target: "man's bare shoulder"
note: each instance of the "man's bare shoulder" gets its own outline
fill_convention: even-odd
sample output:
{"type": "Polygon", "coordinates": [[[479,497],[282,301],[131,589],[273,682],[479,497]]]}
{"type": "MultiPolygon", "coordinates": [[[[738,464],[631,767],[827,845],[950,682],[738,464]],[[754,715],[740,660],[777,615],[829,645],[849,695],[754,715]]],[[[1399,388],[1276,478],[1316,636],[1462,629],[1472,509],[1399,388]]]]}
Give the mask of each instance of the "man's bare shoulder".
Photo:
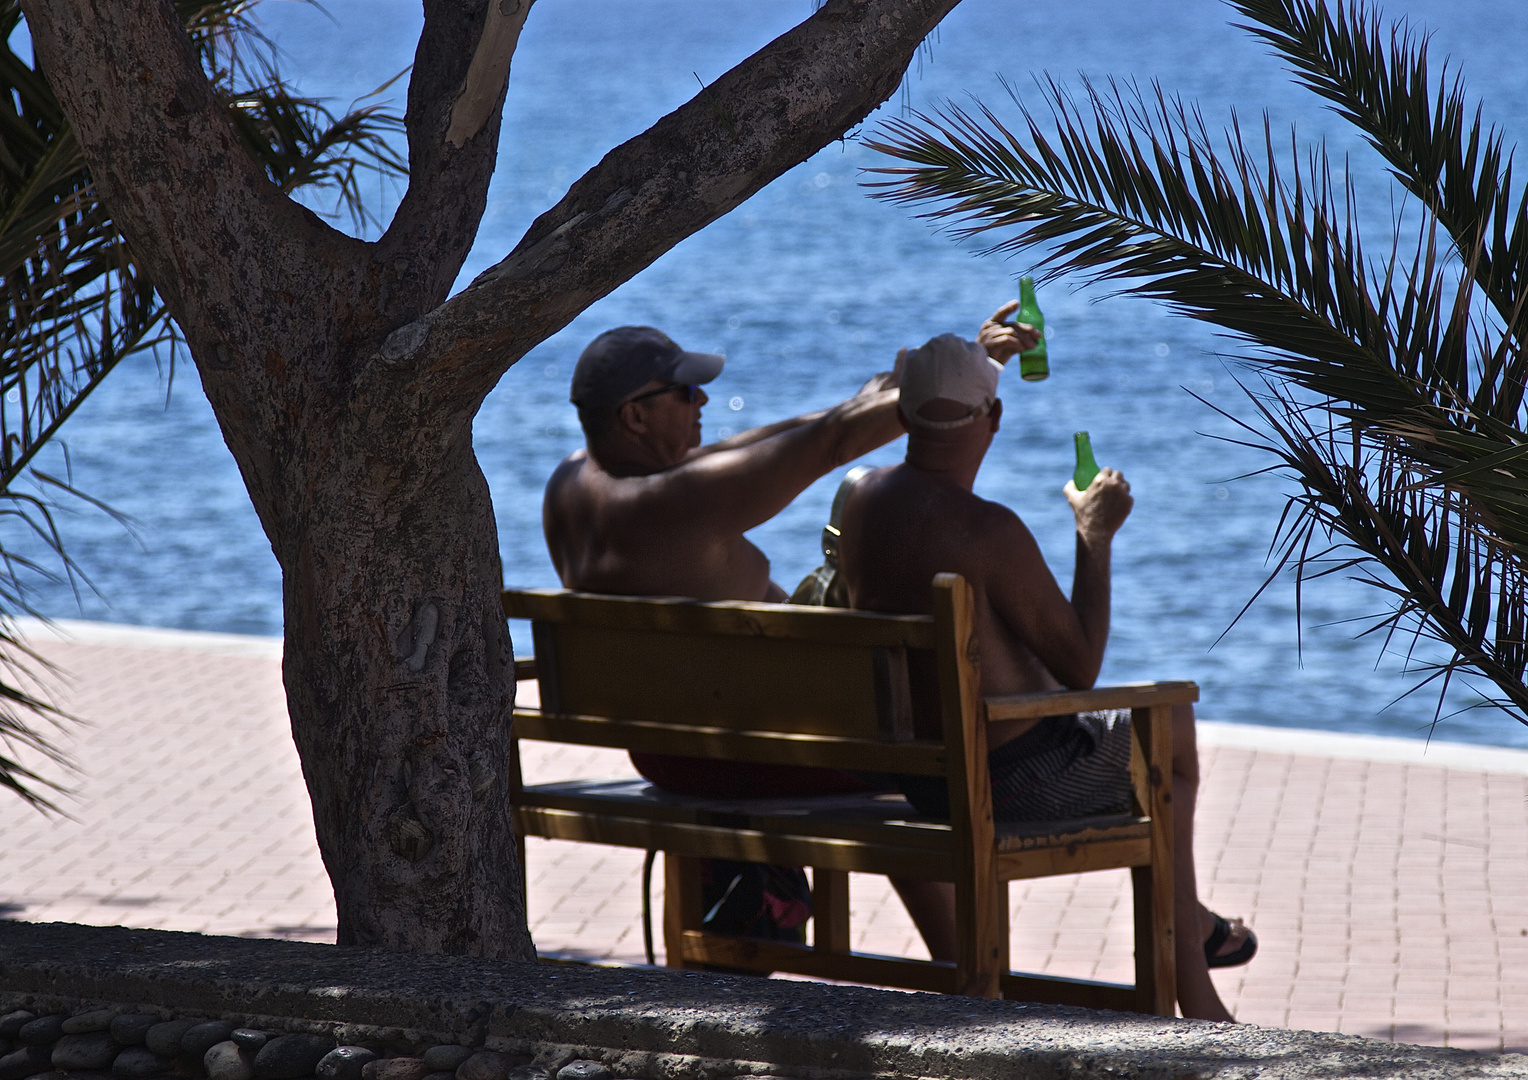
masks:
{"type": "Polygon", "coordinates": [[[549,479],[549,485],[564,482],[577,472],[589,458],[586,448],[579,448],[562,459],[554,469],[549,479]]]}
{"type": "Polygon", "coordinates": [[[971,545],[971,556],[986,568],[989,573],[1005,572],[1015,564],[1038,556],[1038,546],[1032,534],[1018,513],[1004,504],[967,492],[967,499],[963,501],[962,521],[967,542],[971,545]]]}
{"type": "Polygon", "coordinates": [[[560,462],[549,477],[544,495],[543,512],[545,517],[577,524],[580,529],[596,531],[610,539],[668,525],[677,507],[685,506],[683,481],[690,468],[688,461],[651,473],[628,475],[610,471],[585,447],[570,454],[560,462]]]}
{"type": "Polygon", "coordinates": [[[544,494],[544,505],[549,508],[562,503],[569,499],[576,499],[584,483],[585,466],[591,463],[586,449],[579,449],[565,457],[555,468],[548,479],[544,494]]]}
{"type": "Polygon", "coordinates": [[[1021,516],[1014,510],[1002,503],[982,498],[973,494],[972,498],[979,506],[978,512],[982,518],[983,525],[995,533],[1011,534],[1020,533],[1028,535],[1029,531],[1021,516]]]}

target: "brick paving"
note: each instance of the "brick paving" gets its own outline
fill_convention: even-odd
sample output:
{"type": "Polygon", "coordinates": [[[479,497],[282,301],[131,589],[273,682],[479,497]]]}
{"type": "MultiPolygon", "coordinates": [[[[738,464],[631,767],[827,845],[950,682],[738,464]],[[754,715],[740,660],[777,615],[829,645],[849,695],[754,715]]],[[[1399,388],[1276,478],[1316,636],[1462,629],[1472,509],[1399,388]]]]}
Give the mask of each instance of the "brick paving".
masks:
{"type": "MultiPolygon", "coordinates": [[[[1202,895],[1213,908],[1253,924],[1263,945],[1252,965],[1214,974],[1223,997],[1241,1021],[1470,1048],[1528,1051],[1528,912],[1528,753],[1415,742],[1203,723],[1197,849],[1202,895]]],[[[0,916],[34,921],[69,921],[323,941],[334,940],[334,901],[313,840],[311,818],[285,715],[277,641],[71,623],[69,641],[36,629],[32,642],[60,671],[54,683],[61,704],[88,723],[68,739],[82,768],[68,818],[45,819],[10,796],[0,799],[0,916]]],[[[533,840],[528,843],[529,918],[543,954],[616,963],[642,963],[640,851],[533,840]]],[[[1020,969],[1127,981],[1132,975],[1128,876],[1122,871],[1013,884],[1013,964],[1020,969]]],[[[927,955],[885,880],[853,874],[850,901],[857,948],[883,953],[927,955]]],[[[524,757],[529,779],[631,775],[622,754],[527,742],[524,757]]],[[[654,896],[656,925],[661,927],[661,888],[654,896]]]]}

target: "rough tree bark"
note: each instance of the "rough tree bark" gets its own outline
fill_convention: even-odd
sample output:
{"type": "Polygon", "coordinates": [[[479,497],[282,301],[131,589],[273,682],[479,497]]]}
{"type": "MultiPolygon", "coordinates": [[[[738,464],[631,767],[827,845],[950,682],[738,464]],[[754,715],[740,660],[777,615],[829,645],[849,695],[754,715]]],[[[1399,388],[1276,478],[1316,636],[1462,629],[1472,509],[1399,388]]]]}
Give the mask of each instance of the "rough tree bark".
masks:
{"type": "Polygon", "coordinates": [[[471,449],[471,421],[486,394],[513,363],[591,303],[861,120],[895,90],[916,47],[958,0],[834,0],[601,161],[536,222],[508,257],[455,297],[446,299],[478,228],[495,159],[509,63],[532,0],[428,0],[408,96],[409,188],[386,234],[374,244],[344,236],[274,189],[243,154],[223,120],[169,0],[23,0],[38,56],[76,130],[102,196],[180,323],[215,413],[284,574],[285,678],[292,728],[313,803],[318,843],[336,892],[340,942],[416,951],[532,957],[507,802],[508,717],[514,694],[510,639],[498,605],[502,574],[488,488],[471,449]]]}

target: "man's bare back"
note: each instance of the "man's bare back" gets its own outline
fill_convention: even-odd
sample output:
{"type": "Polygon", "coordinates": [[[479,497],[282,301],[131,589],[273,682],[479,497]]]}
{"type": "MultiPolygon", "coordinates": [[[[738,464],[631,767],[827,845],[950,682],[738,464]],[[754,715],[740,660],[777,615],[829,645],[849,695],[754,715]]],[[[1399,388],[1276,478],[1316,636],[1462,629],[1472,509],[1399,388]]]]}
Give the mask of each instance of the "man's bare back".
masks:
{"type": "Polygon", "coordinates": [[[976,601],[976,625],[982,645],[982,692],[987,695],[1053,689],[1061,685],[1015,630],[995,610],[988,589],[1001,587],[1003,578],[1014,573],[1042,579],[1037,590],[1053,585],[1026,526],[1009,509],[983,499],[936,474],[924,473],[902,464],[863,477],[845,506],[843,533],[851,540],[843,557],[855,607],[886,612],[930,611],[930,582],[938,572],[958,572],[972,585],[976,601]]]}
{"type": "Polygon", "coordinates": [[[769,578],[769,559],[738,531],[721,522],[674,528],[676,511],[685,493],[650,490],[664,485],[642,483],[647,477],[613,477],[583,449],[561,462],[548,484],[543,514],[547,540],[559,575],[568,587],[593,592],[644,595],[679,595],[707,599],[778,600],[780,590],[769,578]]]}
{"type": "MultiPolygon", "coordinates": [[[[840,564],[854,607],[887,612],[929,612],[934,574],[959,572],[974,588],[976,628],[982,645],[982,693],[989,695],[1093,685],[1100,668],[1109,625],[1109,560],[1112,537],[1132,508],[1129,486],[1115,470],[1104,469],[1085,493],[1066,488],[1078,523],[1077,571],[1071,601],[1062,593],[1033,536],[1015,512],[972,493],[976,472],[999,426],[1003,403],[995,399],[974,416],[968,404],[935,398],[920,406],[940,427],[911,426],[907,461],[864,476],[850,493],[843,510],[840,564]]],[[[993,725],[988,738],[995,748],[1034,726],[1034,720],[993,725]]]]}

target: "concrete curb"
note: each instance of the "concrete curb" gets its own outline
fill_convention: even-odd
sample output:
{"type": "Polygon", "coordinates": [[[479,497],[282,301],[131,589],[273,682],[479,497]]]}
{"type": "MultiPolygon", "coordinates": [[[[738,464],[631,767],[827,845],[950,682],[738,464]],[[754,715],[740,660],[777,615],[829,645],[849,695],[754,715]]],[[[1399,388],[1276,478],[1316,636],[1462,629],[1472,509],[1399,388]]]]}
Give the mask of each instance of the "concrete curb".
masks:
{"type": "Polygon", "coordinates": [[[1199,745],[1335,759],[1357,760],[1528,776],[1528,750],[1414,738],[1343,733],[1299,728],[1281,728],[1200,720],[1196,725],[1199,745]]]}
{"type": "Polygon", "coordinates": [[[29,617],[16,617],[11,620],[18,633],[23,637],[42,642],[51,640],[144,649],[163,649],[229,655],[242,655],[280,659],[283,653],[283,638],[207,631],[193,631],[67,619],[45,620],[29,617]]]}
{"type": "Polygon", "coordinates": [[[46,1004],[90,1002],[152,1007],[246,1022],[256,1017],[291,1017],[296,1027],[360,1025],[402,1041],[447,1040],[537,1056],[539,1061],[595,1056],[629,1074],[676,1079],[748,1075],[811,1078],[918,1077],[982,1080],[1017,1078],[1324,1078],[1528,1078],[1528,1057],[1402,1045],[1348,1036],[1196,1022],[1137,1015],[698,973],[512,963],[467,958],[407,956],[363,949],[129,929],[0,922],[0,997],[13,1003],[30,997],[46,1004]]]}

